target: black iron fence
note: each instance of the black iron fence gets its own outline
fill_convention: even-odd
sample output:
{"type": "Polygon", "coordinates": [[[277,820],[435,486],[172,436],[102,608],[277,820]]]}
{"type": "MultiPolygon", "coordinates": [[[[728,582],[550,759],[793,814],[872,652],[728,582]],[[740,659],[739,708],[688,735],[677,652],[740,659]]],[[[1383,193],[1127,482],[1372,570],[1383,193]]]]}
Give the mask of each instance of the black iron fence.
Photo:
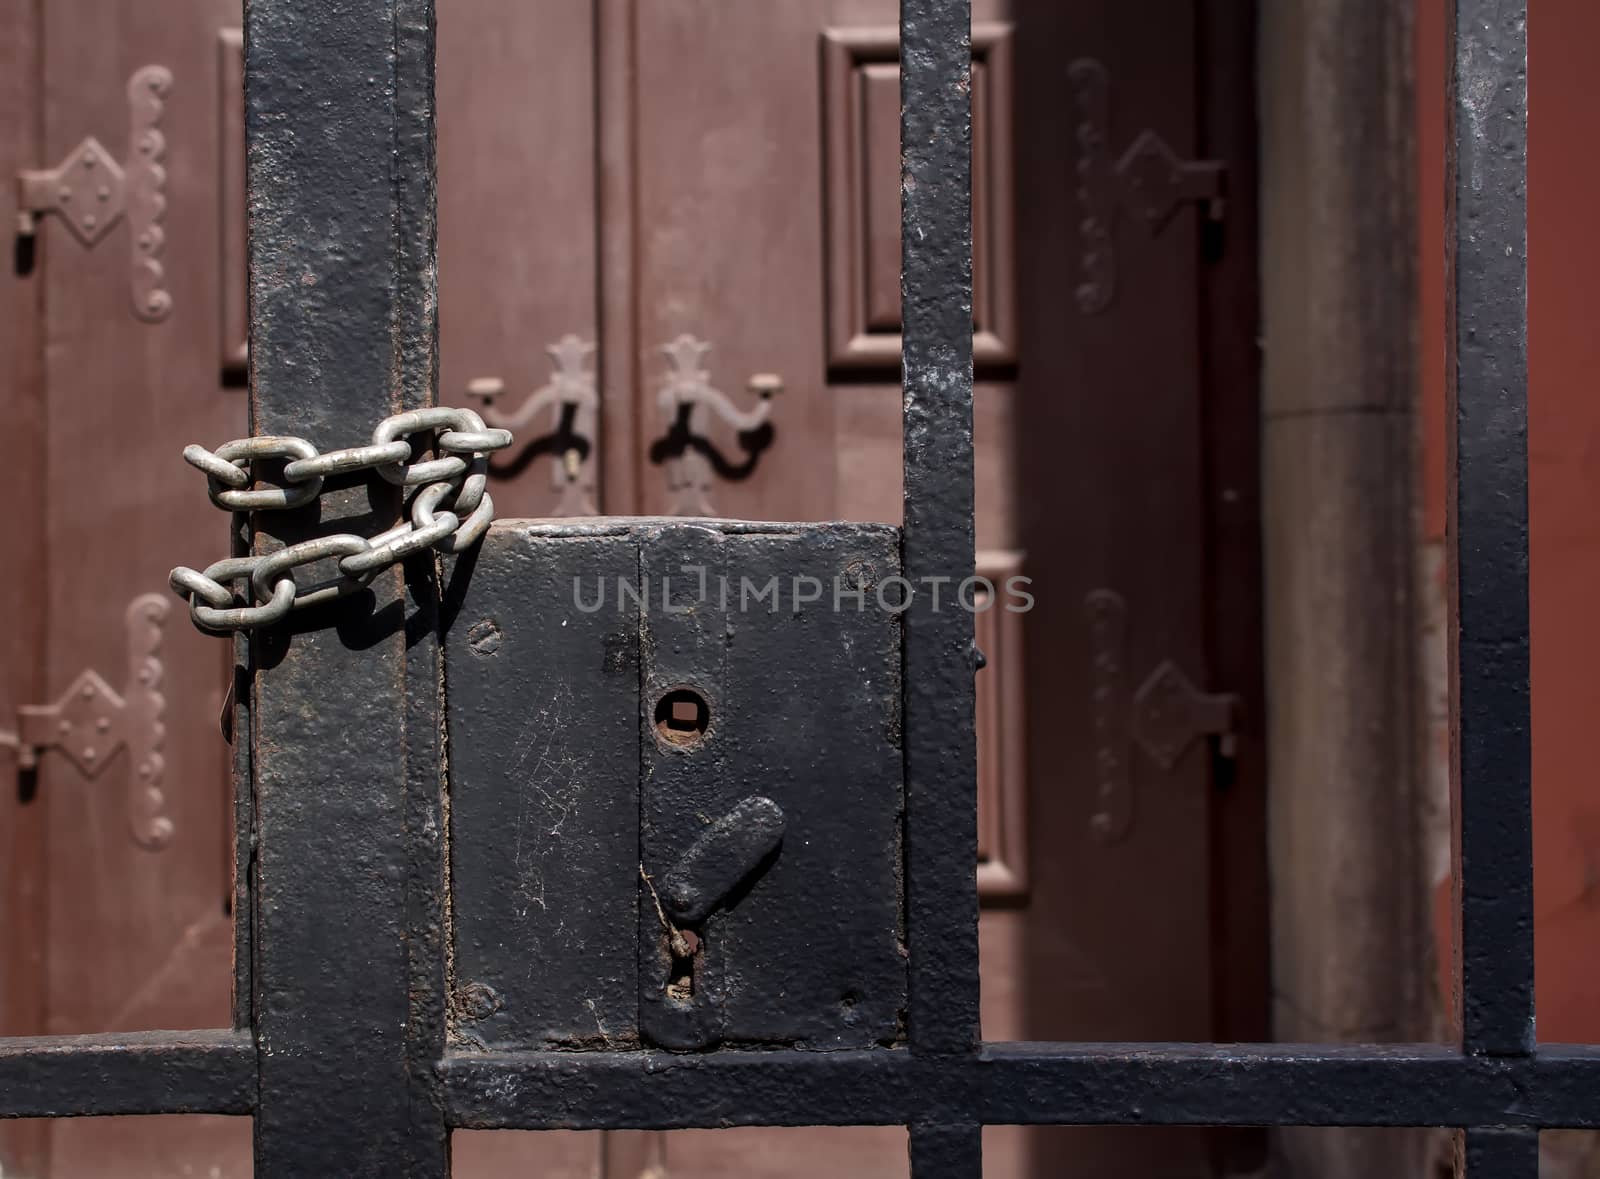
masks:
{"type": "MultiPolygon", "coordinates": [[[[1515,0],[1457,0],[1453,37],[1451,166],[1453,471],[1450,530],[1454,569],[1462,1046],[984,1043],[979,1041],[972,618],[914,601],[903,617],[904,901],[909,964],[906,1033],[897,1044],[830,1051],[743,1048],[696,1052],[467,1049],[451,1042],[450,917],[440,632],[456,580],[424,560],[379,576],[366,613],[240,638],[237,718],[241,866],[235,1028],[211,1031],[14,1039],[0,1042],[0,1113],[10,1117],[195,1112],[254,1116],[257,1175],[447,1175],[451,1127],[568,1128],[906,1124],[916,1179],[977,1177],[984,1124],[1434,1126],[1463,1128],[1470,1173],[1533,1179],[1539,1128],[1600,1126],[1600,1049],[1534,1044],[1526,496],[1526,4],[1515,0]]],[[[247,29],[253,431],[332,441],[393,412],[429,404],[434,388],[432,0],[354,0],[338,5],[252,0],[247,29]]],[[[905,518],[900,561],[907,580],[970,573],[973,557],[969,0],[902,0],[905,518]]],[[[344,516],[397,514],[399,489],[353,483],[324,495],[319,529],[344,516]]],[[[261,521],[257,544],[297,540],[293,525],[261,521]]]]}

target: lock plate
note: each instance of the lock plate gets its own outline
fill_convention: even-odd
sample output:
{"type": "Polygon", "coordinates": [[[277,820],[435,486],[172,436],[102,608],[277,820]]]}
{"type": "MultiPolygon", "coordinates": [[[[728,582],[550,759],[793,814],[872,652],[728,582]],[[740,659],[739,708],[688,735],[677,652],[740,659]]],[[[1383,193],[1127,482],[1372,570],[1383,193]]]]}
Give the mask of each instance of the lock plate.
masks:
{"type": "Polygon", "coordinates": [[[458,1042],[495,1048],[614,1049],[641,1045],[691,1051],[725,1045],[870,1046],[899,1040],[906,993],[901,894],[900,620],[877,602],[876,586],[899,573],[898,535],[891,527],[627,520],[573,524],[506,522],[492,528],[475,560],[457,563],[446,600],[455,1032],[458,1042]]]}

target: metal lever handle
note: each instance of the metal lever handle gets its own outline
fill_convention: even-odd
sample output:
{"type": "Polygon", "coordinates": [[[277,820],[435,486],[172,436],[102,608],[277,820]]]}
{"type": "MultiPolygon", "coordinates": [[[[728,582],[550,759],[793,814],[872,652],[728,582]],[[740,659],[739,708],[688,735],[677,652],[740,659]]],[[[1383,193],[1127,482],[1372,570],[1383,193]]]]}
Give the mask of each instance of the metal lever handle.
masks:
{"type": "Polygon", "coordinates": [[[759,398],[758,404],[749,411],[739,410],[725,393],[711,385],[709,371],[700,364],[711,348],[710,344],[689,334],[684,334],[662,348],[669,361],[669,370],[658,393],[658,405],[669,418],[675,417],[684,407],[705,406],[741,434],[751,433],[767,423],[772,411],[772,398],[785,389],[782,377],[767,373],[757,374],[748,379],[747,388],[759,398]]]}
{"type": "Polygon", "coordinates": [[[520,432],[542,414],[547,414],[557,451],[552,467],[552,486],[560,495],[554,516],[596,515],[593,472],[586,464],[595,450],[595,428],[600,406],[594,375],[585,365],[595,350],[595,344],[568,333],[546,349],[554,365],[550,381],[528,395],[514,411],[506,412],[495,405],[505,393],[505,382],[496,376],[471,380],[466,394],[481,405],[486,424],[520,432]]]}
{"type": "Polygon", "coordinates": [[[779,846],[786,828],[785,814],[775,802],[762,796],[747,797],[700,835],[673,867],[660,877],[660,896],[667,913],[679,924],[695,925],[702,921],[779,846]]]}
{"type": "Polygon", "coordinates": [[[35,768],[37,764],[36,748],[30,744],[25,744],[21,741],[18,733],[13,731],[0,730],[0,748],[9,749],[15,754],[20,769],[31,770],[35,768]]]}
{"type": "Polygon", "coordinates": [[[508,413],[495,405],[504,392],[504,381],[497,377],[479,378],[469,383],[468,394],[483,405],[482,416],[487,424],[519,432],[543,412],[569,404],[581,409],[599,410],[594,374],[586,368],[587,359],[595,352],[595,345],[569,333],[546,349],[554,365],[551,380],[527,396],[517,409],[508,413]]]}
{"type": "Polygon", "coordinates": [[[785,389],[782,377],[771,373],[754,374],[747,383],[747,389],[759,399],[752,409],[741,411],[725,393],[711,384],[710,372],[702,363],[712,345],[690,334],[683,334],[661,349],[668,361],[668,370],[657,393],[657,401],[669,433],[652,447],[651,459],[664,465],[674,515],[715,516],[710,500],[711,481],[718,470],[735,478],[752,470],[758,454],[770,442],[770,421],[774,398],[785,389]],[[704,436],[702,416],[708,411],[736,430],[748,456],[742,468],[736,468],[720,457],[704,436]]]}

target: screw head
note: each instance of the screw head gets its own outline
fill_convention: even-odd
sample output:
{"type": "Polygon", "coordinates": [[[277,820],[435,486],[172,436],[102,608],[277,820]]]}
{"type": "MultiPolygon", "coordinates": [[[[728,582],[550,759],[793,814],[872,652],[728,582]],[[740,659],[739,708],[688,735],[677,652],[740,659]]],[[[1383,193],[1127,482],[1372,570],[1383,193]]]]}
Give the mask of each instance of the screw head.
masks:
{"type": "Polygon", "coordinates": [[[495,990],[485,983],[474,982],[466,985],[458,993],[458,999],[462,1013],[469,1019],[480,1020],[490,1016],[500,1009],[502,1000],[495,990]]]}

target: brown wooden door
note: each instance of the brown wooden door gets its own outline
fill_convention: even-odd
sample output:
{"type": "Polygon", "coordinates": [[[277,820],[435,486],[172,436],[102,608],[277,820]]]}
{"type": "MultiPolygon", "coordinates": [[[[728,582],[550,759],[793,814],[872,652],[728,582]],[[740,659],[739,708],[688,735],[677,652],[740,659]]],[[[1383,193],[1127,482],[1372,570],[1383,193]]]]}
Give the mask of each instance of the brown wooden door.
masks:
{"type": "MultiPolygon", "coordinates": [[[[1256,421],[1254,150],[1251,109],[1253,8],[1249,3],[1165,3],[1154,0],[1078,5],[1018,0],[1019,54],[1019,223],[1027,245],[1019,264],[1024,345],[1018,391],[1019,541],[1039,586],[1028,637],[1029,792],[1034,894],[1022,921],[1025,1029],[1028,1038],[1247,1041],[1267,1038],[1267,951],[1256,421]],[[1186,700],[1183,686],[1238,696],[1231,737],[1199,737],[1173,756],[1189,722],[1204,722],[1205,705],[1186,700]]],[[[1259,1165],[1259,1137],[1121,1130],[1037,1132],[1034,1158],[1072,1157],[1085,1174],[1204,1175],[1259,1165]]]]}
{"type": "MultiPolygon", "coordinates": [[[[1247,1039],[1265,1036],[1265,912],[1256,533],[1251,7],[1247,0],[979,1],[975,2],[975,246],[979,564],[992,578],[1031,577],[1032,611],[979,615],[980,807],[984,1034],[989,1038],[1247,1039]],[[1183,686],[1241,696],[1234,739],[1182,737],[1210,713],[1183,686]]],[[[441,401],[460,403],[474,382],[498,377],[503,413],[552,377],[548,347],[570,336],[569,369],[592,374],[598,410],[531,420],[495,473],[501,516],[552,514],[588,499],[610,514],[672,513],[705,502],[719,514],[766,519],[899,520],[898,201],[895,0],[544,0],[439,0],[441,401]],[[765,430],[743,431],[703,409],[687,421],[715,459],[674,468],[674,414],[660,403],[672,343],[694,361],[741,412],[763,404],[746,386],[759,373],[782,379],[765,430]]],[[[122,151],[128,75],[150,62],[171,68],[165,263],[174,308],[160,324],[130,314],[126,226],[87,251],[47,219],[32,273],[8,278],[8,413],[47,440],[15,469],[16,542],[39,556],[7,566],[0,592],[27,625],[7,636],[4,705],[55,698],[85,666],[115,679],[126,658],[125,608],[176,564],[213,554],[223,529],[177,449],[241,432],[242,218],[236,0],[182,0],[155,13],[125,0],[4,1],[12,55],[37,71],[38,86],[6,84],[19,118],[1,141],[12,169],[55,163],[87,133],[122,151]]],[[[126,837],[127,757],[90,780],[57,754],[46,755],[33,802],[5,801],[11,844],[4,910],[10,954],[0,998],[11,1031],[218,1025],[229,1017],[224,748],[215,730],[225,655],[174,610],[162,632],[168,844],[152,853],[126,837]]],[[[457,1174],[587,1176],[893,1176],[906,1172],[903,1130],[867,1129],[456,1136],[457,1174]]],[[[248,1127],[220,1120],[116,1119],[6,1128],[7,1164],[37,1174],[249,1174],[248,1127]]],[[[1251,1160],[1251,1141],[1180,1131],[994,1129],[987,1136],[991,1176],[1208,1176],[1251,1160]]]]}
{"type": "MultiPolygon", "coordinates": [[[[220,354],[219,30],[238,24],[239,0],[62,0],[45,5],[7,0],[7,88],[15,88],[3,121],[5,225],[17,225],[13,174],[67,163],[60,214],[44,217],[4,278],[8,303],[30,309],[10,344],[0,399],[27,474],[9,500],[5,569],[8,641],[1,729],[14,729],[17,706],[65,703],[33,774],[0,749],[7,801],[6,826],[27,842],[11,860],[5,923],[7,981],[0,1003],[8,1035],[224,1026],[229,1023],[232,948],[225,746],[218,729],[226,659],[217,642],[197,634],[165,585],[171,566],[223,556],[226,527],[178,455],[186,441],[238,436],[246,424],[242,391],[224,387],[220,354]],[[120,199],[103,160],[85,164],[87,136],[128,169],[130,188],[120,199]],[[164,185],[137,167],[142,151],[164,168],[164,185]],[[157,188],[166,202],[164,216],[150,217],[157,188]],[[121,713],[88,671],[127,704],[121,713]],[[119,198],[128,212],[106,230],[119,198]]],[[[155,1176],[248,1172],[249,1127],[226,1118],[107,1118],[5,1126],[0,1151],[7,1174],[155,1176]]]]}

